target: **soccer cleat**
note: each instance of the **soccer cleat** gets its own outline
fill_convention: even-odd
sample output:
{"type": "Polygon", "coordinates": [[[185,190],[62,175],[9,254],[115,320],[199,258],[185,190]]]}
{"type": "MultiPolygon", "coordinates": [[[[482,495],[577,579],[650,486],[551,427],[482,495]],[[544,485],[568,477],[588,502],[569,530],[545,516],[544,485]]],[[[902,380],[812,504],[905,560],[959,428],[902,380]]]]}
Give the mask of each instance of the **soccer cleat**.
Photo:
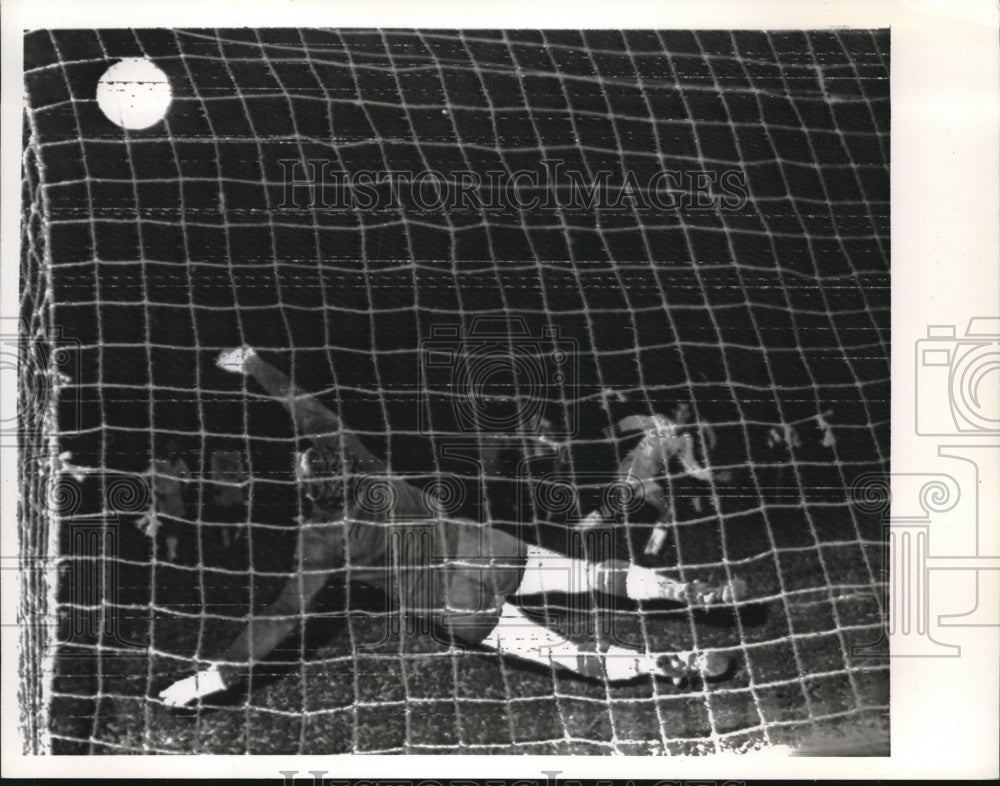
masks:
{"type": "Polygon", "coordinates": [[[691,651],[685,652],[665,654],[658,657],[656,661],[656,674],[671,679],[674,685],[678,686],[684,683],[687,679],[700,676],[705,679],[714,679],[722,676],[729,670],[732,661],[729,656],[721,652],[703,652],[691,651]]]}
{"type": "Polygon", "coordinates": [[[217,358],[216,365],[223,370],[233,373],[238,373],[242,374],[246,373],[246,364],[251,358],[256,356],[256,350],[248,346],[245,346],[222,352],[217,358]]]}

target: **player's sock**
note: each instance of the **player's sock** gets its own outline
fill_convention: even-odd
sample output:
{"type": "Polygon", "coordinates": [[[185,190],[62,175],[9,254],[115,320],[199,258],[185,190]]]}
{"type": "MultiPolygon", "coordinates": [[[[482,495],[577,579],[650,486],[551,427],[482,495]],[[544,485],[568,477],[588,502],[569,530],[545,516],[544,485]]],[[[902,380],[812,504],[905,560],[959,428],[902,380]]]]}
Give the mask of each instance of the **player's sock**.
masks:
{"type": "Polygon", "coordinates": [[[703,581],[682,582],[668,576],[659,571],[622,560],[608,560],[598,563],[579,560],[536,546],[530,546],[522,581],[514,595],[520,596],[557,592],[570,594],[593,591],[634,600],[668,600],[695,605],[711,605],[741,600],[747,595],[745,582],[737,578],[726,584],[713,585],[703,581]]]}
{"type": "Polygon", "coordinates": [[[604,676],[609,682],[628,681],[653,671],[656,663],[642,653],[622,647],[611,645],[600,655],[596,656],[598,660],[598,666],[602,671],[604,676]]]}
{"type": "Polygon", "coordinates": [[[602,651],[595,642],[578,644],[528,618],[520,609],[506,602],[502,609],[500,621],[482,643],[501,653],[548,666],[560,667],[594,679],[605,679],[613,682],[630,680],[656,669],[655,659],[638,652],[621,647],[611,646],[602,651]]]}
{"type": "Polygon", "coordinates": [[[729,583],[713,585],[703,581],[682,582],[667,576],[656,570],[629,563],[625,576],[625,595],[634,600],[671,600],[692,605],[711,605],[741,600],[747,593],[746,583],[736,577],[729,583]]]}
{"type": "Polygon", "coordinates": [[[613,645],[601,647],[595,642],[580,644],[569,642],[562,654],[560,665],[585,677],[613,682],[627,682],[656,670],[655,659],[635,650],[613,645]]]}
{"type": "Polygon", "coordinates": [[[256,350],[248,346],[245,346],[222,352],[218,357],[216,363],[219,368],[232,373],[238,373],[242,374],[246,373],[248,360],[256,356],[256,350]]]}
{"type": "Polygon", "coordinates": [[[183,706],[194,700],[225,690],[227,686],[217,665],[213,665],[208,669],[201,671],[197,674],[177,681],[159,693],[159,696],[167,706],[183,706]]]}
{"type": "Polygon", "coordinates": [[[619,597],[626,597],[633,600],[646,600],[683,599],[683,590],[686,585],[675,581],[653,569],[647,568],[622,560],[608,560],[598,563],[591,563],[588,567],[588,585],[595,591],[619,597]]]}
{"type": "Polygon", "coordinates": [[[686,584],[674,580],[653,569],[644,567],[634,564],[629,564],[625,577],[625,594],[632,600],[685,600],[686,584]]]}
{"type": "Polygon", "coordinates": [[[564,593],[573,594],[587,591],[591,588],[589,571],[591,564],[535,545],[530,545],[527,551],[527,559],[520,584],[514,595],[521,596],[549,593],[564,593]]]}

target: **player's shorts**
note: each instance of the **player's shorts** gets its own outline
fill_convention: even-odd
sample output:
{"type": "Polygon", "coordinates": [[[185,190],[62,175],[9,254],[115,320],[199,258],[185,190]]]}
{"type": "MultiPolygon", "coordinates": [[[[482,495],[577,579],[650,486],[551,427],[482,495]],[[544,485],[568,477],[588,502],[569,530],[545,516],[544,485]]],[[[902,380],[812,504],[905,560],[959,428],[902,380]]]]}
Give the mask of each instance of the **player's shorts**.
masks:
{"type": "Polygon", "coordinates": [[[400,568],[390,590],[394,591],[405,614],[432,624],[434,633],[443,635],[450,642],[471,646],[481,642],[498,624],[505,599],[515,594],[522,580],[527,557],[525,543],[515,536],[487,525],[463,520],[448,520],[399,528],[410,540],[399,540],[396,545],[400,568]]]}
{"type": "Polygon", "coordinates": [[[497,626],[504,599],[516,593],[522,579],[527,557],[527,545],[512,534],[466,519],[427,519],[422,493],[404,482],[393,483],[393,517],[381,516],[354,509],[348,523],[313,526],[302,531],[299,549],[310,555],[324,554],[323,563],[340,562],[346,566],[345,579],[377,586],[398,602],[399,611],[433,633],[443,633],[448,640],[464,644],[477,644],[497,626]]]}

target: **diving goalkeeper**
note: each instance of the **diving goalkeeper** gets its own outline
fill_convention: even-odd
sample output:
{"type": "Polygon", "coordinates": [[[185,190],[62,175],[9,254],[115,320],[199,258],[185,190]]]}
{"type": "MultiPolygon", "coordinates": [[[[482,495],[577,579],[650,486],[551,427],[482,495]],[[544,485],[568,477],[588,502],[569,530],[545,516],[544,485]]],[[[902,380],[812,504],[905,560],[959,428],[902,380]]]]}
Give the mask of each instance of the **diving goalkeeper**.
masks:
{"type": "Polygon", "coordinates": [[[507,655],[611,682],[625,682],[649,674],[670,678],[677,684],[690,677],[719,677],[731,664],[725,653],[710,651],[650,652],[592,642],[580,645],[528,618],[515,603],[519,598],[551,592],[576,593],[600,592],[633,600],[669,600],[697,606],[731,603],[746,593],[741,579],[717,587],[701,581],[680,582],[652,569],[619,560],[587,563],[525,542],[501,530],[467,520],[428,517],[424,492],[391,472],[334,413],[247,346],[222,353],[216,362],[223,370],[251,377],[290,412],[298,433],[313,445],[297,458],[296,474],[311,504],[311,513],[299,524],[296,571],[270,606],[252,618],[228,648],[207,669],[177,681],[159,694],[165,705],[180,706],[233,686],[302,622],[315,595],[335,573],[381,588],[399,600],[402,612],[428,620],[456,646],[485,646],[507,655]],[[366,504],[359,484],[377,479],[393,504],[378,506],[366,504]],[[430,535],[427,549],[400,549],[407,539],[398,537],[416,525],[430,535]]]}

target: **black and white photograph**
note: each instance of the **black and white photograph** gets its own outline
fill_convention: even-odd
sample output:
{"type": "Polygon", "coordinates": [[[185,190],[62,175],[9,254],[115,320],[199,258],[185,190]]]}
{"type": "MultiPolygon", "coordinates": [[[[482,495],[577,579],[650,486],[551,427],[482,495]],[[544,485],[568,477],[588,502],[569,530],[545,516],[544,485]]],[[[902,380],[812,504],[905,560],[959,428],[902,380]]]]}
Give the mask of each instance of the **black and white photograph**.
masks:
{"type": "Polygon", "coordinates": [[[54,753],[437,753],[704,754],[781,745],[841,745],[852,755],[887,755],[889,690],[880,491],[890,460],[889,31],[231,29],[35,30],[26,36],[22,319],[29,336],[41,334],[21,392],[32,400],[42,379],[52,390],[21,435],[25,512],[60,551],[51,673],[27,672],[26,721],[54,753]]]}
{"type": "Polygon", "coordinates": [[[5,401],[0,439],[17,457],[18,614],[17,697],[20,750],[29,755],[401,754],[686,757],[775,752],[828,757],[890,757],[890,634],[894,633],[889,526],[894,371],[890,182],[892,30],[888,27],[592,29],[577,15],[558,27],[243,27],[236,13],[230,27],[50,27],[24,30],[18,309],[2,321],[4,363],[17,368],[17,399],[5,401]]]}

